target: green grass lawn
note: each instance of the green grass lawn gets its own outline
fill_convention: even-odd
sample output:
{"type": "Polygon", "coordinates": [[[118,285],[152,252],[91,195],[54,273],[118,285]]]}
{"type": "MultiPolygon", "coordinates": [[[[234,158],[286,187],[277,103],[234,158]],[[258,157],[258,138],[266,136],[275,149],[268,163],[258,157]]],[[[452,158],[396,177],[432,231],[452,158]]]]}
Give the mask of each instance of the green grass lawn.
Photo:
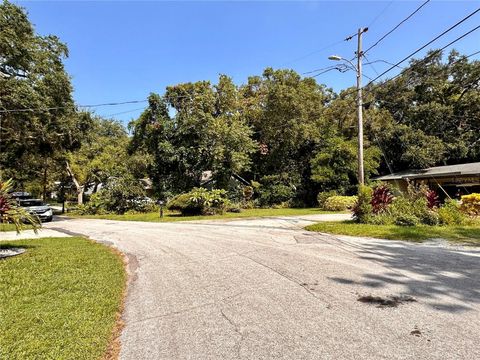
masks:
{"type": "Polygon", "coordinates": [[[0,247],[27,247],[27,252],[18,256],[0,260],[0,359],[100,359],[105,353],[111,338],[123,297],[126,275],[121,257],[110,249],[102,245],[80,237],[70,237],[15,241],[10,242],[4,241],[0,242],[0,247]]]}
{"type": "Polygon", "coordinates": [[[312,225],[306,227],[307,230],[326,233],[355,236],[359,236],[397,240],[404,240],[420,242],[428,239],[437,238],[442,238],[450,241],[463,242],[480,245],[480,226],[424,226],[426,225],[412,226],[380,225],[359,224],[348,220],[343,222],[323,222],[312,225]]]}
{"type": "MultiPolygon", "coordinates": [[[[16,231],[14,224],[6,223],[0,223],[0,232],[11,231],[16,231]]],[[[32,226],[30,225],[24,225],[23,230],[32,229],[32,226]]]]}
{"type": "Polygon", "coordinates": [[[222,215],[202,216],[182,216],[178,213],[165,210],[162,220],[159,216],[159,212],[118,215],[113,214],[101,215],[78,215],[66,214],[70,216],[88,218],[133,221],[158,222],[163,221],[169,222],[174,221],[181,221],[196,220],[234,218],[259,217],[284,216],[296,216],[329,213],[334,213],[332,212],[324,211],[317,208],[300,208],[260,209],[246,209],[239,213],[232,213],[228,212],[222,215]]]}

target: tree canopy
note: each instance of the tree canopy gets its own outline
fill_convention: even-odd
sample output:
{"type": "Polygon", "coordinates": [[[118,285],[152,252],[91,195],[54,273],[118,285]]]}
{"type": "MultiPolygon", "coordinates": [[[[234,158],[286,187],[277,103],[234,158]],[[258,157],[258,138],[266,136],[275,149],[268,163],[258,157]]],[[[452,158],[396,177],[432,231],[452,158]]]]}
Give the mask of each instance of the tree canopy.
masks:
{"type": "Polygon", "coordinates": [[[20,183],[44,173],[45,167],[59,154],[67,150],[73,150],[79,147],[82,135],[88,129],[89,123],[84,121],[82,114],[77,113],[72,97],[72,88],[69,75],[65,71],[63,61],[68,55],[68,48],[54,35],[42,36],[36,34],[23,9],[4,0],[0,5],[0,111],[1,122],[0,131],[0,167],[5,177],[12,177],[20,183]]]}
{"type": "MultiPolygon", "coordinates": [[[[0,6],[0,176],[13,178],[19,187],[30,186],[45,194],[54,182],[73,182],[80,202],[85,189],[108,183],[113,179],[129,179],[125,184],[149,176],[158,197],[167,197],[200,186],[203,172],[210,171],[216,188],[229,189],[232,177],[249,181],[263,202],[286,202],[302,205],[313,205],[318,192],[334,190],[347,195],[355,192],[357,183],[357,122],[354,89],[350,88],[337,93],[310,77],[303,77],[293,70],[267,68],[259,75],[250,76],[245,83],[237,84],[228,75],[219,75],[217,82],[199,81],[168,86],[162,95],[151,93],[145,111],[127,127],[111,119],[104,119],[90,112],[79,111],[72,98],[72,85],[63,65],[69,50],[55,35],[37,35],[24,9],[4,0],[0,6]]],[[[480,156],[480,62],[453,50],[448,55],[433,50],[421,59],[415,59],[396,77],[364,88],[365,170],[367,181],[374,175],[413,168],[478,161],[480,156]]]]}

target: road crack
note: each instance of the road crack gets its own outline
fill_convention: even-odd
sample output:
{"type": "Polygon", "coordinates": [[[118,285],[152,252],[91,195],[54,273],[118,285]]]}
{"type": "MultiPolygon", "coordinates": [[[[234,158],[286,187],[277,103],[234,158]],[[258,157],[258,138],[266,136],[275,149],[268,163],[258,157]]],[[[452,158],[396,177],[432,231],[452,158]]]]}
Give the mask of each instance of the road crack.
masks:
{"type": "Polygon", "coordinates": [[[240,337],[239,341],[236,344],[237,359],[241,358],[240,357],[241,345],[244,340],[244,336],[242,332],[239,329],[238,325],[229,317],[224,313],[223,309],[220,309],[220,312],[222,316],[233,328],[233,329],[240,337]]]}
{"type": "Polygon", "coordinates": [[[133,324],[160,318],[172,316],[176,315],[190,312],[202,308],[215,305],[219,303],[225,302],[234,298],[242,294],[244,292],[242,292],[229,296],[223,298],[218,301],[214,301],[205,303],[195,306],[179,310],[153,316],[144,318],[134,321],[130,321],[127,323],[132,324],[133,324]]]}
{"type": "Polygon", "coordinates": [[[309,294],[313,297],[327,304],[327,308],[330,308],[331,305],[324,300],[319,297],[305,285],[299,281],[279,271],[272,267],[252,258],[243,254],[237,253],[239,257],[240,256],[248,259],[263,267],[264,267],[274,272],[287,280],[292,283],[297,285],[301,287],[309,294]]]}

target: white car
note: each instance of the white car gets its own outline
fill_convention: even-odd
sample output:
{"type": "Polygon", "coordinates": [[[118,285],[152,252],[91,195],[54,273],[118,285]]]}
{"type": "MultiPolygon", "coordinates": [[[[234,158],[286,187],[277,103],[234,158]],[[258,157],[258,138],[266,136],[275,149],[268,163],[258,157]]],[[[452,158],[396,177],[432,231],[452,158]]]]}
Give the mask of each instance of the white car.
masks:
{"type": "Polygon", "coordinates": [[[37,215],[42,222],[48,222],[52,221],[53,217],[53,212],[51,208],[40,199],[23,199],[19,201],[19,206],[25,208],[29,213],[33,215],[37,215]]]}

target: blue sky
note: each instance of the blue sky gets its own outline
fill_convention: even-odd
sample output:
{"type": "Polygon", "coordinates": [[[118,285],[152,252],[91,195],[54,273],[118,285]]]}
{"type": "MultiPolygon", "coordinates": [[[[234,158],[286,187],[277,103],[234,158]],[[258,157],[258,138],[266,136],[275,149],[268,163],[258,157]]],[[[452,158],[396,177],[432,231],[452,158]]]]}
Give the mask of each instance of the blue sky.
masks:
{"type": "MultiPolygon", "coordinates": [[[[291,68],[301,73],[331,65],[327,58],[331,53],[353,58],[356,45],[355,41],[340,41],[361,27],[370,26],[364,37],[365,49],[420,5],[424,1],[335,1],[313,2],[227,2],[97,1],[18,1],[28,12],[31,20],[40,34],[55,34],[69,46],[70,56],[66,61],[67,70],[71,75],[75,90],[74,97],[78,104],[92,104],[145,99],[150,92],[163,93],[166,86],[184,82],[207,80],[215,82],[219,74],[228,74],[239,84],[245,82],[248,76],[261,74],[264,67],[291,68]]],[[[381,59],[396,62],[480,6],[480,1],[432,1],[371,51],[368,55],[370,61],[381,59]]],[[[95,109],[99,115],[112,116],[126,123],[141,112],[142,103],[95,109]]],[[[329,72],[316,79],[337,90],[353,85],[355,80],[354,73],[329,72]]],[[[480,13],[477,14],[434,44],[441,47],[480,23],[480,13]]],[[[480,50],[480,30],[454,45],[461,52],[467,54],[480,50]]],[[[376,72],[368,65],[364,72],[373,78],[376,72]]],[[[379,73],[387,67],[377,63],[375,68],[379,73]]]]}

